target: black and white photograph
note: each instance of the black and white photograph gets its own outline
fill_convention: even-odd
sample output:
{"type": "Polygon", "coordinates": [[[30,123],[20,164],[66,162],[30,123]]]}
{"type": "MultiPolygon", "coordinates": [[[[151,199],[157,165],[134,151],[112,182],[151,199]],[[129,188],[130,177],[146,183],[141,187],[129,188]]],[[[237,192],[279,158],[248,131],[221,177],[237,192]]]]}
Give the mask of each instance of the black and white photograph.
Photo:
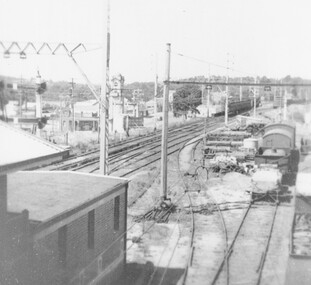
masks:
{"type": "Polygon", "coordinates": [[[0,0],[0,285],[311,285],[311,0],[31,0],[0,0]]]}

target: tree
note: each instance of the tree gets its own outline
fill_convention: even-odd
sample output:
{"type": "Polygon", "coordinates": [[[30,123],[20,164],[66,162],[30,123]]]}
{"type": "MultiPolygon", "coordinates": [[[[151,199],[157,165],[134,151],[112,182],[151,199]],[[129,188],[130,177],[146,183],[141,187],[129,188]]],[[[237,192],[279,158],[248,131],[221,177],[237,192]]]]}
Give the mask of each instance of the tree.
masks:
{"type": "Polygon", "coordinates": [[[201,96],[202,98],[202,93],[198,86],[194,85],[184,85],[176,90],[176,93],[174,94],[173,101],[173,108],[174,114],[179,114],[177,113],[186,114],[189,110],[193,113],[198,113],[198,110],[195,108],[198,106],[202,103],[201,96]]]}

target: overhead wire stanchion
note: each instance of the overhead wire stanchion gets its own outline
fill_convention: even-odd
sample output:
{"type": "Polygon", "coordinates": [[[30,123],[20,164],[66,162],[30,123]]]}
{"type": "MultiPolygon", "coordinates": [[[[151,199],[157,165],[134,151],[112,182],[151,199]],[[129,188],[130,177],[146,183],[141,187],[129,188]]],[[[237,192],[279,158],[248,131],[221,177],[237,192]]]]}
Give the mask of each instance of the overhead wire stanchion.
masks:
{"type": "Polygon", "coordinates": [[[163,121],[162,134],[161,165],[161,193],[160,195],[162,203],[168,200],[167,197],[167,148],[168,140],[167,142],[168,130],[168,100],[170,80],[170,61],[171,45],[169,42],[167,45],[166,56],[166,60],[165,79],[164,83],[163,102],[163,121]]]}
{"type": "Polygon", "coordinates": [[[158,86],[158,79],[157,70],[155,75],[154,92],[154,131],[156,131],[157,121],[156,112],[157,114],[157,98],[158,90],[157,92],[158,86]]]}
{"type": "MultiPolygon", "coordinates": [[[[257,104],[256,95],[257,91],[256,93],[256,87],[253,88],[254,103],[254,118],[256,118],[257,104]]],[[[256,76],[254,80],[255,84],[257,83],[257,79],[256,76]]]]}
{"type": "Polygon", "coordinates": [[[110,54],[110,0],[106,0],[104,10],[106,14],[103,21],[107,20],[106,25],[107,23],[107,30],[106,34],[104,33],[103,41],[105,46],[106,42],[106,49],[107,50],[103,49],[103,73],[101,89],[101,102],[100,127],[100,167],[99,172],[104,175],[108,175],[108,154],[109,132],[109,92],[110,94],[109,87],[109,76],[110,54]]]}
{"type": "MultiPolygon", "coordinates": [[[[228,103],[229,99],[229,87],[230,86],[226,85],[226,89],[225,94],[226,92],[225,103],[225,126],[229,125],[228,124],[228,107],[229,101],[228,103]]],[[[229,76],[227,73],[226,81],[228,84],[229,80],[229,76]]]]}
{"type": "MultiPolygon", "coordinates": [[[[240,94],[239,92],[240,99],[239,97],[241,103],[242,100],[243,94],[243,89],[241,88],[243,88],[241,84],[240,89],[240,94]]],[[[243,78],[241,76],[240,82],[242,83],[243,82],[243,78]]]]}

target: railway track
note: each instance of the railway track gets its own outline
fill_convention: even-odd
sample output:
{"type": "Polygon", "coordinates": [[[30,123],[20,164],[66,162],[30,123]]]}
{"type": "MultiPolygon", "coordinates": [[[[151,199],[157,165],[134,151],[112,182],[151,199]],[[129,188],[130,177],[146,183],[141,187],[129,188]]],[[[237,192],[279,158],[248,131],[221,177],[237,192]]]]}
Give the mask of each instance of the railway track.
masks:
{"type": "MultiPolygon", "coordinates": [[[[136,171],[148,166],[160,160],[161,158],[161,134],[157,133],[151,137],[140,139],[136,142],[132,140],[130,143],[123,146],[118,145],[117,149],[111,148],[109,152],[110,153],[109,160],[109,167],[110,165],[109,173],[117,176],[126,177],[130,175],[136,171]]],[[[202,133],[204,128],[204,124],[201,120],[176,129],[172,129],[169,131],[168,154],[172,154],[178,151],[181,145],[187,141],[192,137],[195,137],[202,133]]],[[[86,156],[75,158],[71,161],[66,161],[64,164],[48,166],[48,168],[43,168],[43,170],[65,170],[78,171],[90,173],[96,173],[99,169],[99,157],[98,152],[91,152],[90,156],[86,156]]],[[[217,124],[221,124],[222,118],[220,117],[211,120],[207,129],[211,129],[217,127],[217,124]]]]}
{"type": "MultiPolygon", "coordinates": [[[[147,136],[130,139],[120,143],[109,146],[109,154],[110,164],[132,151],[139,150],[141,147],[151,145],[156,142],[160,142],[161,138],[161,134],[159,130],[158,132],[146,135],[147,136]]],[[[83,169],[83,165],[88,166],[98,163],[99,159],[99,150],[93,150],[86,153],[73,156],[60,162],[49,165],[41,168],[41,170],[76,170],[83,169]]],[[[181,132],[185,132],[194,128],[202,124],[202,121],[195,121],[184,126],[176,128],[169,128],[169,135],[175,135],[181,132]]]]}
{"type": "MultiPolygon", "coordinates": [[[[117,171],[122,172],[113,175],[126,176],[132,173],[132,168],[138,163],[137,170],[141,168],[159,160],[161,152],[161,137],[157,137],[151,141],[146,144],[130,149],[124,154],[123,152],[110,158],[109,163],[110,168],[109,170],[109,174],[116,173],[117,171]],[[146,159],[147,163],[141,163],[145,161],[146,159]]],[[[176,151],[176,149],[182,142],[186,140],[191,136],[196,135],[201,132],[203,128],[203,124],[195,125],[195,129],[190,130],[187,128],[179,131],[179,133],[174,133],[169,135],[168,146],[170,154],[176,151]]],[[[93,162],[94,167],[89,169],[85,169],[84,171],[93,172],[97,171],[99,168],[98,164],[99,160],[93,162]]],[[[82,166],[74,169],[75,170],[85,168],[82,166]]],[[[88,166],[93,164],[90,163],[88,166]]]]}
{"type": "MultiPolygon", "coordinates": [[[[171,242],[165,241],[165,246],[160,257],[152,261],[154,268],[145,284],[153,285],[158,284],[177,284],[169,273],[172,267],[183,267],[183,272],[178,280],[178,284],[260,284],[262,279],[267,280],[267,274],[262,278],[267,260],[271,266],[271,256],[267,259],[271,240],[275,248],[276,240],[280,238],[281,230],[273,239],[272,235],[279,206],[263,202],[251,201],[248,193],[248,199],[225,202],[219,201],[217,196],[208,189],[207,183],[208,174],[201,160],[201,138],[196,138],[183,143],[183,147],[191,145],[192,149],[189,163],[184,162],[180,159],[176,159],[180,164],[178,168],[180,178],[175,185],[175,191],[167,193],[172,197],[182,196],[180,200],[173,199],[178,212],[170,214],[166,221],[173,232],[178,229],[177,233],[172,234],[171,242]],[[247,252],[254,258],[244,259],[245,245],[250,247],[247,252]],[[244,269],[247,273],[243,276],[240,271],[244,269]],[[254,227],[258,232],[253,231],[254,227]],[[184,263],[181,266],[181,259],[184,263]],[[184,240],[187,235],[187,241],[184,240]]],[[[271,254],[275,254],[274,247],[271,254]]]]}
{"type": "Polygon", "coordinates": [[[205,183],[208,177],[207,169],[201,165],[201,161],[195,158],[195,153],[199,144],[203,141],[191,141],[185,144],[179,153],[179,157],[178,161],[182,162],[181,153],[183,149],[193,143],[194,144],[191,151],[191,157],[190,164],[184,163],[179,163],[179,169],[182,179],[188,202],[187,206],[189,215],[191,216],[191,221],[189,224],[190,240],[189,244],[187,261],[182,279],[181,284],[204,284],[200,282],[203,282],[207,284],[205,275],[207,271],[206,269],[211,267],[210,261],[215,256],[214,251],[215,248],[227,248],[227,235],[224,220],[220,208],[211,195],[206,195],[205,183]],[[213,240],[213,233],[223,231],[223,240],[213,240]],[[214,210],[217,211],[217,215],[202,215],[202,210],[212,213],[214,210]]]}
{"type": "Polygon", "coordinates": [[[231,241],[226,254],[221,262],[219,267],[211,284],[224,284],[221,276],[225,263],[230,269],[229,276],[224,277],[229,281],[225,284],[260,284],[267,255],[274,226],[275,219],[278,208],[278,202],[273,205],[267,204],[262,204],[256,207],[254,204],[255,201],[250,201],[237,230],[236,233],[231,241]],[[270,223],[266,221],[270,219],[270,223]],[[249,229],[257,229],[257,231],[253,230],[249,229]]]}
{"type": "MultiPolygon", "coordinates": [[[[254,200],[250,200],[241,219],[236,217],[233,219],[223,213],[224,209],[220,203],[218,203],[213,194],[204,187],[207,179],[207,175],[204,167],[199,164],[192,153],[192,159],[190,167],[188,171],[184,169],[180,168],[181,176],[184,176],[183,180],[187,194],[191,219],[191,240],[189,244],[189,251],[188,260],[183,277],[182,284],[261,284],[261,280],[277,214],[279,203],[277,202],[273,204],[264,202],[256,202],[261,199],[254,200]],[[204,211],[210,213],[207,215],[202,215],[201,209],[204,203],[204,211]],[[215,262],[220,265],[215,267],[215,262]],[[202,195],[207,196],[202,199],[202,195]]],[[[234,208],[245,208],[244,200],[240,205],[236,204],[234,208]]],[[[194,146],[193,154],[197,148],[194,146]]]]}

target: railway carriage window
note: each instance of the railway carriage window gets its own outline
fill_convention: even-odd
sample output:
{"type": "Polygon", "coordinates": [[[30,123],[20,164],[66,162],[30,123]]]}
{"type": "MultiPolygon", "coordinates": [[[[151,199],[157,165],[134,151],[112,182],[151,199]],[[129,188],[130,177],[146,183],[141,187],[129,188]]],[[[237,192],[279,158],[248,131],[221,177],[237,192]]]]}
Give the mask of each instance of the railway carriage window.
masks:
{"type": "Polygon", "coordinates": [[[119,230],[119,226],[120,212],[120,196],[116,196],[118,197],[115,197],[114,202],[114,230],[117,231],[119,230]]]}

